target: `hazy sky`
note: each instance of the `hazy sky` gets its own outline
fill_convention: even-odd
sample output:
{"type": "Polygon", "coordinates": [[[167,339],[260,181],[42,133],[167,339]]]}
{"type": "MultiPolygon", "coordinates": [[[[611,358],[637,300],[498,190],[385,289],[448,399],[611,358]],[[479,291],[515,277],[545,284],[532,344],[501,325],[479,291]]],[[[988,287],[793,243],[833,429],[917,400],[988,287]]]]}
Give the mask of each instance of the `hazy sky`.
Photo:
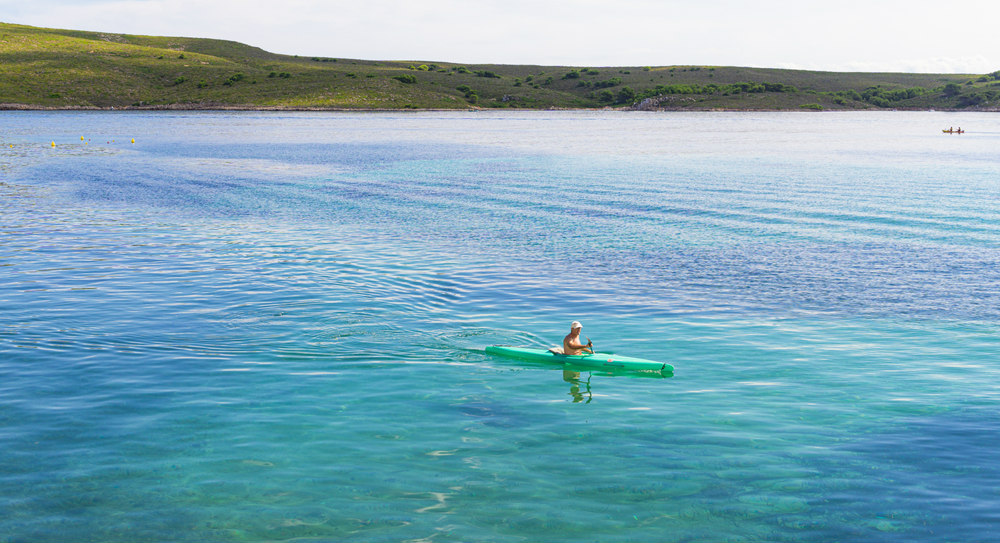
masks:
{"type": "Polygon", "coordinates": [[[1000,70],[1000,41],[995,30],[1000,13],[999,0],[823,0],[764,0],[748,1],[714,0],[418,0],[0,0],[0,21],[50,27],[137,34],[208,37],[241,41],[276,53],[385,60],[409,60],[590,66],[699,64],[813,69],[837,71],[878,71],[982,73],[1000,70]]]}

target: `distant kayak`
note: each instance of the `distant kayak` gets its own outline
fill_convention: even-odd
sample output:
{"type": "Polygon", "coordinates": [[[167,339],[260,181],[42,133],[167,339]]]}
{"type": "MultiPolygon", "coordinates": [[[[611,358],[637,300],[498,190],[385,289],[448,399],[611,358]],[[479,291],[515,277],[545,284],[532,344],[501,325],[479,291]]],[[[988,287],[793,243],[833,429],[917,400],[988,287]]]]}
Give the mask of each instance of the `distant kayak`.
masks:
{"type": "Polygon", "coordinates": [[[541,348],[502,346],[489,346],[484,350],[490,354],[527,360],[548,362],[603,369],[622,369],[659,371],[672,373],[674,368],[668,364],[646,359],[608,353],[600,353],[576,355],[566,355],[541,348]]]}
{"type": "Polygon", "coordinates": [[[960,129],[955,130],[953,129],[943,129],[942,132],[945,133],[950,133],[948,134],[954,133],[961,134],[965,132],[964,130],[960,129]]]}

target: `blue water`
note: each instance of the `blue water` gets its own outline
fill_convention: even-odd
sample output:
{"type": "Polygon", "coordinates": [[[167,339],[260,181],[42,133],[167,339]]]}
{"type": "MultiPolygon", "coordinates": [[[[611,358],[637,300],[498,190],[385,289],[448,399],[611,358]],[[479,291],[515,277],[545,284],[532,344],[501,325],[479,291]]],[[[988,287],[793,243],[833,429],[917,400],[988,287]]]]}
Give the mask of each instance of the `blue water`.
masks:
{"type": "Polygon", "coordinates": [[[5,113],[0,119],[0,542],[125,541],[988,541],[1000,538],[1000,359],[1000,118],[992,114],[894,113],[817,114],[554,112],[506,113],[5,113]],[[599,349],[670,362],[674,375],[564,371],[562,367],[487,356],[485,345],[556,345],[575,319],[599,349]],[[947,126],[963,126],[965,135],[940,134],[947,126]]]}

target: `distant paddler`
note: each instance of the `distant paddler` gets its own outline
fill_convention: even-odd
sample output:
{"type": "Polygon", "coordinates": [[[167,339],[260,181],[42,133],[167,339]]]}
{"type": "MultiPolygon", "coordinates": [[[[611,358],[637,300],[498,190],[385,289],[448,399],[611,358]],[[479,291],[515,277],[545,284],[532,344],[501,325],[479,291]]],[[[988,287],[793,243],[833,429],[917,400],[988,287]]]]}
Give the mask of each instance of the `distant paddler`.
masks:
{"type": "Polygon", "coordinates": [[[580,340],[580,334],[582,330],[582,324],[578,321],[571,322],[571,332],[563,338],[563,354],[568,355],[579,355],[585,352],[593,354],[593,350],[592,343],[589,338],[586,345],[582,344],[580,340]]]}

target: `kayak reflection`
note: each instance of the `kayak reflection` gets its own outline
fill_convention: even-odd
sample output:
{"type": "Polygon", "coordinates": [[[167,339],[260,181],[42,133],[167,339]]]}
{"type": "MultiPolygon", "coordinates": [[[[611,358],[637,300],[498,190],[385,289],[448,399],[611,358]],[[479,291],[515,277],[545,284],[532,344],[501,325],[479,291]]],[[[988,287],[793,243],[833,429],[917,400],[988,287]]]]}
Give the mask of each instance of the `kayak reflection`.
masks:
{"type": "Polygon", "coordinates": [[[663,379],[673,377],[673,373],[664,373],[653,371],[630,371],[626,370],[596,371],[591,368],[574,367],[567,365],[562,368],[562,380],[571,385],[569,394],[573,399],[573,403],[590,403],[593,398],[593,392],[591,386],[591,380],[594,375],[609,377],[619,376],[633,378],[646,378],[663,379]],[[586,379],[582,378],[582,373],[586,373],[586,379]]]}
{"type": "Polygon", "coordinates": [[[592,376],[589,372],[586,382],[580,380],[581,375],[580,372],[563,369],[563,380],[571,384],[569,395],[573,397],[573,403],[579,403],[585,400],[585,403],[591,403],[593,396],[590,385],[590,380],[592,376]],[[585,386],[585,390],[581,393],[581,386],[585,386]]]}

